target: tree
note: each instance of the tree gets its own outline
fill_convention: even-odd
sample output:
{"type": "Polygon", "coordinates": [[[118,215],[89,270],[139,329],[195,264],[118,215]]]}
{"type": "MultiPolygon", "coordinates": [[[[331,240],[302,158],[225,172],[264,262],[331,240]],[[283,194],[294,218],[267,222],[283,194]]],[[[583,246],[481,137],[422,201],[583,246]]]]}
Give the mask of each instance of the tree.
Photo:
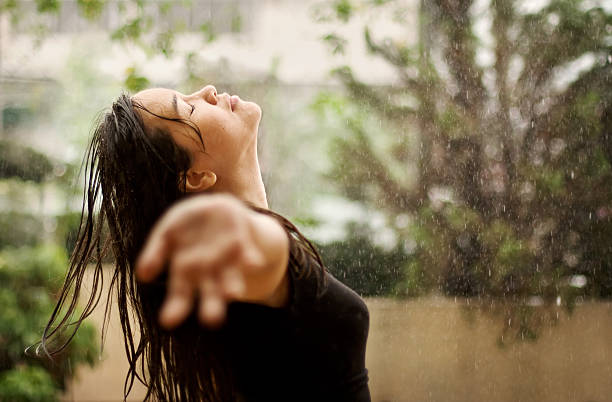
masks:
{"type": "MultiPolygon", "coordinates": [[[[318,109],[339,116],[346,124],[346,133],[336,139],[331,155],[335,162],[331,175],[347,197],[384,211],[392,224],[398,216],[410,219],[411,225],[396,230],[400,239],[417,241],[416,260],[404,265],[404,277],[395,290],[406,295],[435,290],[451,296],[507,297],[524,305],[538,304],[573,306],[578,297],[608,298],[612,296],[612,250],[609,240],[612,233],[612,189],[608,184],[612,178],[612,64],[612,15],[594,2],[575,0],[553,0],[537,11],[525,10],[519,1],[492,0],[478,11],[473,1],[433,0],[419,3],[419,37],[414,46],[396,38],[379,38],[375,32],[364,26],[364,38],[370,52],[393,67],[399,84],[382,87],[369,86],[358,79],[347,65],[333,72],[343,82],[348,98],[324,94],[318,100],[318,109]],[[475,30],[476,22],[489,22],[491,39],[488,44],[475,30]],[[482,55],[491,54],[491,62],[482,62],[482,55]]],[[[400,1],[359,2],[342,0],[332,3],[338,18],[348,20],[354,13],[401,7],[400,1]]],[[[511,318],[518,314],[516,335],[529,336],[529,314],[516,308],[505,312],[511,318]]],[[[333,35],[335,52],[344,39],[333,35]]]]}
{"type": "MultiPolygon", "coordinates": [[[[68,264],[65,248],[45,238],[43,227],[44,218],[30,211],[16,211],[9,209],[0,214],[0,300],[3,310],[2,320],[0,320],[0,401],[52,401],[58,399],[58,391],[64,389],[67,379],[73,375],[72,368],[85,363],[93,367],[96,361],[95,330],[91,325],[85,323],[75,339],[56,361],[40,359],[43,355],[36,347],[44,327],[55,305],[55,294],[61,289],[63,274],[68,264]]],[[[42,154],[16,143],[0,140],[0,179],[6,187],[12,184],[23,185],[27,181],[40,184],[47,179],[54,163],[42,154]]],[[[58,232],[57,243],[65,243],[71,229],[75,228],[74,224],[59,224],[63,229],[58,232]]],[[[68,215],[59,217],[60,221],[68,219],[68,215]]]]}
{"type": "Polygon", "coordinates": [[[88,324],[83,325],[75,338],[59,359],[54,360],[40,359],[44,355],[36,348],[43,329],[55,305],[54,294],[59,291],[67,262],[66,254],[63,248],[53,245],[39,246],[33,247],[5,248],[0,251],[0,301],[3,307],[3,316],[0,322],[0,401],[58,401],[58,391],[64,389],[67,380],[74,375],[72,370],[82,364],[94,365],[97,361],[97,352],[94,327],[88,324]]]}
{"type": "Polygon", "coordinates": [[[344,240],[318,245],[322,258],[330,272],[343,283],[364,297],[393,295],[396,290],[395,286],[402,277],[402,267],[412,262],[413,258],[407,255],[400,245],[391,250],[386,250],[373,244],[370,240],[373,235],[370,228],[359,225],[352,224],[349,229],[352,236],[344,240]],[[376,266],[376,270],[369,269],[376,266]]]}

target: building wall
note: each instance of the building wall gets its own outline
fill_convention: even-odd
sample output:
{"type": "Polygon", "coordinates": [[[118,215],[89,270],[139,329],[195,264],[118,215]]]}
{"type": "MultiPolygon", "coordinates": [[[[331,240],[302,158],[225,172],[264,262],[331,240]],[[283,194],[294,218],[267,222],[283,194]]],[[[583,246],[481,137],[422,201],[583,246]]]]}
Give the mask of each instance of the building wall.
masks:
{"type": "MultiPolygon", "coordinates": [[[[537,342],[517,342],[501,348],[498,341],[502,325],[501,318],[483,313],[463,301],[436,297],[402,301],[383,299],[367,299],[371,320],[366,363],[369,370],[372,398],[374,402],[434,401],[445,402],[471,402],[475,401],[522,402],[600,402],[609,401],[612,394],[612,342],[612,303],[585,303],[577,307],[571,317],[559,309],[559,321],[556,326],[544,328],[537,342]]],[[[77,379],[70,386],[63,401],[122,401],[123,382],[127,369],[119,326],[116,313],[111,321],[103,355],[99,365],[93,369],[79,369],[77,379]]],[[[142,400],[144,389],[138,384],[130,396],[130,401],[142,400]]],[[[97,325],[101,323],[102,308],[98,308],[93,318],[97,325]]]]}

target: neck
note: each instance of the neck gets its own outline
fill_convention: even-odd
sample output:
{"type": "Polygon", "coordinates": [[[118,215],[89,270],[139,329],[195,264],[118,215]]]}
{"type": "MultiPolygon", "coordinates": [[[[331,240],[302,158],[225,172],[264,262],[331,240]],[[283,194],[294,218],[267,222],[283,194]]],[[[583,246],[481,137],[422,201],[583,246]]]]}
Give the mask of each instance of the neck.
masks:
{"type": "Polygon", "coordinates": [[[220,192],[229,193],[244,201],[261,208],[268,208],[267,198],[256,153],[253,156],[247,159],[247,161],[243,164],[234,168],[225,175],[218,177],[217,183],[214,186],[213,191],[220,192]]]}

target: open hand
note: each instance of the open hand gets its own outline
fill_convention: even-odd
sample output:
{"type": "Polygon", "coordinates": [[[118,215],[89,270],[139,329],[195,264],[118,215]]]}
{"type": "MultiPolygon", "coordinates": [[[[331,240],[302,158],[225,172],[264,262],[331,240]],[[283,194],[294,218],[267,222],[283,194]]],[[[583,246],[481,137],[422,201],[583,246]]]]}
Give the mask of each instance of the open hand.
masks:
{"type": "Polygon", "coordinates": [[[157,222],[142,250],[136,265],[136,277],[143,282],[151,282],[162,272],[166,262],[169,262],[167,293],[159,315],[160,324],[170,330],[185,320],[194,307],[196,296],[199,296],[198,316],[201,322],[210,326],[217,326],[224,320],[228,302],[235,300],[250,301],[273,305],[281,303],[287,290],[286,271],[288,256],[288,240],[284,231],[274,219],[251,210],[234,197],[227,195],[199,195],[177,203],[157,222]]]}

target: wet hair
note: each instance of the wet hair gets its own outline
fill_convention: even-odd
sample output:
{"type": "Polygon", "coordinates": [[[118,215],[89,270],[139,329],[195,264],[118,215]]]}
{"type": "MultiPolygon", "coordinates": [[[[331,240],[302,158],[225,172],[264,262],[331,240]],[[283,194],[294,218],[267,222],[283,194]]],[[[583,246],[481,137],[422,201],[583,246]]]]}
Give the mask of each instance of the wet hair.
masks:
{"type": "MultiPolygon", "coordinates": [[[[113,300],[117,302],[129,368],[124,385],[124,399],[128,397],[136,379],[147,387],[146,400],[181,401],[234,401],[236,397],[231,370],[227,367],[219,332],[201,327],[193,314],[175,330],[167,331],[158,326],[158,312],[165,295],[165,276],[150,284],[139,283],[134,276],[134,263],[155,221],[173,204],[186,196],[184,175],[192,163],[191,155],[175,143],[168,131],[145,127],[141,113],[150,113],[162,119],[178,121],[189,125],[197,134],[204,150],[204,142],[198,128],[187,121],[156,115],[126,94],[122,94],[98,121],[83,162],[85,185],[80,227],[66,277],[55,308],[42,336],[41,348],[48,357],[58,356],[69,344],[83,320],[90,315],[103,296],[104,262],[111,256],[114,266],[106,301],[102,332],[103,342],[113,300]],[[93,270],[90,295],[81,313],[77,314],[77,304],[87,269],[93,270]]],[[[289,221],[266,209],[251,207],[259,212],[275,217],[290,235],[290,268],[304,271],[299,274],[316,275],[323,284],[324,268],[316,249],[289,221]]]]}

